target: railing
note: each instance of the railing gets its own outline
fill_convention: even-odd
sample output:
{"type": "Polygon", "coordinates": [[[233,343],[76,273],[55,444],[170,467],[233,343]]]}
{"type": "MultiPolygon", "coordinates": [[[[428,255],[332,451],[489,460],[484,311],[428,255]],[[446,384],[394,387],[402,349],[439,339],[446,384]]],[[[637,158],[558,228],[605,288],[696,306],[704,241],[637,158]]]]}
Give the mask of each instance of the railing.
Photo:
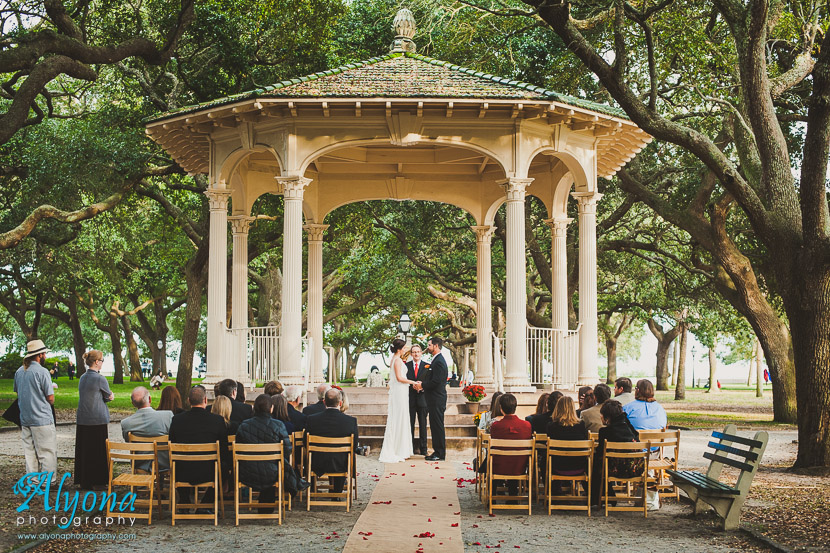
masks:
{"type": "MultiPolygon", "coordinates": [[[[526,338],[527,344],[527,367],[529,382],[534,385],[551,385],[555,388],[568,389],[574,388],[578,382],[579,336],[580,328],[573,330],[561,330],[528,326],[526,338]]],[[[494,377],[497,389],[501,390],[506,363],[504,352],[506,344],[505,338],[493,335],[493,357],[494,377]]]]}
{"type": "Polygon", "coordinates": [[[506,361],[502,353],[505,340],[506,339],[498,337],[494,332],[492,336],[493,342],[493,346],[492,350],[493,354],[493,362],[494,380],[496,391],[504,392],[503,380],[504,368],[506,361]]]}
{"type": "Polygon", "coordinates": [[[280,344],[279,327],[272,326],[270,327],[254,327],[240,330],[246,333],[248,368],[248,376],[255,382],[265,382],[277,379],[279,374],[279,348],[280,344]]]}

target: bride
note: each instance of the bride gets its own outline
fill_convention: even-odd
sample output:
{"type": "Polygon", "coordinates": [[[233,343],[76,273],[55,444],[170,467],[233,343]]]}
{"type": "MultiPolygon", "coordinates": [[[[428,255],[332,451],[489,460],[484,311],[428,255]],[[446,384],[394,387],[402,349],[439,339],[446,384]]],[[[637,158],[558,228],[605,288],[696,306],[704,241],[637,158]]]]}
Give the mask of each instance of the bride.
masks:
{"type": "Polygon", "coordinates": [[[409,347],[405,349],[405,342],[401,339],[395,339],[390,346],[390,352],[394,354],[390,366],[387,421],[379,461],[383,463],[395,463],[404,461],[413,455],[413,449],[409,411],[409,386],[415,382],[406,378],[406,370],[402,357],[408,354],[409,347]]]}

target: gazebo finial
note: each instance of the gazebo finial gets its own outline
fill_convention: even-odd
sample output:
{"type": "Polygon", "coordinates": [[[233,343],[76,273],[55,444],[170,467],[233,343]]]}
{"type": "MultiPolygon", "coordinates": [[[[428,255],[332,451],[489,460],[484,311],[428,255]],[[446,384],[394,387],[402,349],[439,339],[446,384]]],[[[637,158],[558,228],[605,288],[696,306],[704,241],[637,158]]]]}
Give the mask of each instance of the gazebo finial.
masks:
{"type": "Polygon", "coordinates": [[[406,8],[402,8],[397,13],[394,19],[392,29],[397,33],[390,49],[391,52],[416,52],[416,46],[412,39],[416,33],[416,24],[415,19],[411,11],[406,8]]]}

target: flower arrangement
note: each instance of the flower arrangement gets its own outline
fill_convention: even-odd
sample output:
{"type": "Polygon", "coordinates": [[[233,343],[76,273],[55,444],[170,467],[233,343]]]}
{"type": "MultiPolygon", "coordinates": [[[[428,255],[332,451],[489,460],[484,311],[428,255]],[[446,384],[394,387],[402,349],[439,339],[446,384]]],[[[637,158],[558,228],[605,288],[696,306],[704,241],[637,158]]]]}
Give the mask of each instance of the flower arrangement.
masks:
{"type": "Polygon", "coordinates": [[[481,413],[476,413],[473,417],[473,422],[476,427],[478,427],[480,422],[481,417],[481,413]]]}
{"type": "Polygon", "coordinates": [[[480,402],[486,395],[485,391],[483,386],[477,385],[469,385],[462,388],[462,393],[467,400],[471,402],[480,402]]]}

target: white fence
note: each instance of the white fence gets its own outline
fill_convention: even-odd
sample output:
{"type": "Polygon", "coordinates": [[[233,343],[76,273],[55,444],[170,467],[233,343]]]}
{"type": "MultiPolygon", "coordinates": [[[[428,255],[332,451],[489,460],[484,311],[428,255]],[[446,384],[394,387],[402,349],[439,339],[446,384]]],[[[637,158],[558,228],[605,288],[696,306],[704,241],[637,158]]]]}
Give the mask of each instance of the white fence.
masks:
{"type": "MultiPolygon", "coordinates": [[[[580,328],[573,330],[563,330],[528,326],[526,338],[527,344],[527,367],[529,382],[534,385],[550,385],[558,389],[570,389],[575,387],[578,381],[579,349],[579,336],[580,328]]],[[[497,381],[499,373],[504,374],[506,363],[503,353],[505,348],[505,339],[493,335],[494,345],[493,349],[495,374],[497,381]]]]}

